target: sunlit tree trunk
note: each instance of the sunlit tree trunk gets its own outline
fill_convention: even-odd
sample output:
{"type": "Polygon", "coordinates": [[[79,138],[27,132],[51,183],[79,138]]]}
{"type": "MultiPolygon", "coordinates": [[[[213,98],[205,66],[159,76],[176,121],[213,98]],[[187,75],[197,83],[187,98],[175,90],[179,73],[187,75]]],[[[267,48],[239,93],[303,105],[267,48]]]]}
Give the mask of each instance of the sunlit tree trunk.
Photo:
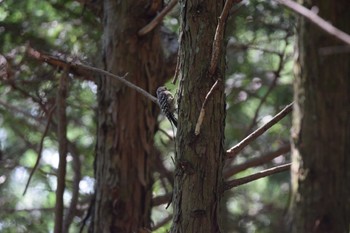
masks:
{"type": "MultiPolygon", "coordinates": [[[[292,233],[348,233],[350,224],[350,80],[350,53],[345,51],[344,45],[320,30],[306,20],[301,18],[298,27],[297,51],[295,71],[296,78],[294,87],[295,93],[294,98],[295,102],[293,116],[292,143],[292,157],[293,161],[292,170],[293,193],[292,210],[292,233]]],[[[335,1],[331,0],[319,1],[303,1],[307,8],[318,6],[319,15],[329,21],[335,26],[350,34],[350,1],[346,0],[335,1]]]]}
{"type": "Polygon", "coordinates": [[[217,88],[213,92],[206,107],[206,112],[199,136],[195,134],[195,128],[202,104],[207,94],[217,78],[223,79],[224,69],[224,55],[221,56],[218,69],[214,76],[208,75],[212,45],[216,27],[223,5],[223,1],[199,1],[185,0],[180,2],[182,22],[180,29],[181,33],[179,75],[180,82],[179,97],[179,123],[177,135],[177,146],[175,180],[173,199],[174,214],[171,232],[208,233],[220,232],[218,221],[218,209],[220,198],[220,188],[222,184],[222,170],[224,150],[223,148],[224,136],[225,105],[224,90],[224,81],[219,82],[217,88]]]}
{"type": "MultiPolygon", "coordinates": [[[[151,168],[153,145],[153,140],[156,124],[157,106],[133,90],[124,86],[119,82],[108,77],[101,77],[98,87],[98,130],[95,165],[96,193],[90,230],[96,233],[115,232],[140,232],[150,228],[150,218],[152,189],[151,168]]],[[[126,1],[104,0],[104,11],[103,24],[104,28],[103,41],[103,62],[105,70],[121,76],[128,74],[125,78],[142,88],[153,94],[164,78],[166,65],[161,49],[158,29],[142,37],[137,36],[138,31],[144,26],[155,16],[161,5],[150,5],[148,1],[126,1]]]]}

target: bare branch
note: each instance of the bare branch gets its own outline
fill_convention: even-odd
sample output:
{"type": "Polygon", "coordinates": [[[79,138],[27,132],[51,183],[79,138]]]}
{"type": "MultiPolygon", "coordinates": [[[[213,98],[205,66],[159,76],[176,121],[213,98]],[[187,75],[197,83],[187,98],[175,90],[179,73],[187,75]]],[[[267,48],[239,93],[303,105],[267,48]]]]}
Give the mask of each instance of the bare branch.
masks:
{"type": "Polygon", "coordinates": [[[257,119],[259,115],[260,110],[263,105],[267,99],[267,98],[272,91],[275,87],[278,79],[279,77],[279,73],[278,75],[274,75],[274,79],[273,80],[269,86],[267,91],[264,95],[260,100],[258,107],[256,108],[254,116],[246,132],[245,136],[249,134],[256,124],[257,123],[257,119]]]}
{"type": "Polygon", "coordinates": [[[48,114],[47,121],[44,132],[41,138],[40,144],[39,145],[38,156],[34,166],[33,169],[32,169],[27,182],[25,188],[23,192],[23,196],[25,195],[28,188],[31,180],[35,172],[36,171],[40,161],[42,153],[44,140],[47,135],[51,122],[52,116],[54,111],[56,107],[55,104],[50,110],[48,114]]]}
{"type": "Polygon", "coordinates": [[[261,171],[252,175],[247,176],[242,178],[232,180],[225,183],[224,187],[224,191],[226,191],[232,188],[251,182],[264,177],[270,176],[270,175],[278,173],[289,170],[291,165],[291,163],[289,163],[282,165],[278,166],[268,169],[261,171]]]}
{"type": "Polygon", "coordinates": [[[350,53],[350,46],[344,45],[340,46],[332,46],[324,47],[319,49],[319,54],[325,56],[331,55],[333,54],[337,54],[350,53]]]}
{"type": "Polygon", "coordinates": [[[205,108],[207,104],[209,98],[212,94],[215,89],[217,88],[218,84],[221,80],[222,79],[218,79],[213,85],[207,94],[201,108],[199,116],[196,124],[195,131],[195,135],[199,135],[201,126],[204,119],[205,113],[205,108]]]}
{"type": "Polygon", "coordinates": [[[4,208],[1,206],[2,207],[1,210],[5,213],[9,214],[21,212],[31,212],[38,211],[42,212],[43,211],[47,212],[52,213],[53,210],[54,212],[54,207],[40,208],[31,208],[19,209],[15,207],[16,208],[4,208]]]}
{"type": "Polygon", "coordinates": [[[349,35],[335,27],[328,22],[322,18],[320,17],[312,11],[293,1],[289,0],[274,0],[276,1],[288,7],[288,8],[301,15],[317,26],[324,31],[333,36],[340,41],[349,45],[350,45],[350,35],[349,35]]]}
{"type": "MultiPolygon", "coordinates": [[[[28,119],[30,118],[34,120],[39,121],[38,117],[37,117],[33,115],[29,112],[24,110],[23,109],[16,106],[10,104],[0,99],[0,105],[4,107],[7,111],[11,111],[15,114],[19,114],[23,116],[24,118],[28,119]]],[[[51,112],[52,108],[50,111],[51,112]]]]}
{"type": "Polygon", "coordinates": [[[241,164],[235,165],[230,168],[225,172],[224,173],[224,178],[227,178],[240,172],[252,167],[255,167],[266,163],[270,161],[275,158],[287,153],[290,151],[290,145],[288,144],[289,145],[285,145],[276,150],[265,154],[257,158],[253,159],[241,164]]]}
{"type": "Polygon", "coordinates": [[[256,130],[241,141],[236,145],[228,150],[227,150],[226,154],[226,158],[232,158],[234,157],[248,145],[258,137],[261,135],[275,124],[285,117],[286,115],[292,111],[293,106],[293,102],[292,102],[276,115],[268,122],[264,125],[256,130]]]}
{"type": "Polygon", "coordinates": [[[167,14],[167,13],[171,11],[177,3],[179,1],[175,0],[171,0],[168,4],[153,20],[148,24],[140,30],[139,30],[138,34],[139,36],[143,36],[145,35],[154,29],[163,19],[167,14]]]}
{"type": "Polygon", "coordinates": [[[74,74],[83,76],[87,75],[90,79],[94,79],[93,78],[90,71],[108,76],[116,79],[125,85],[133,89],[146,97],[150,100],[158,105],[157,98],[150,94],[146,91],[127,80],[125,78],[127,74],[123,77],[118,76],[107,71],[94,67],[76,62],[70,62],[54,57],[55,56],[46,55],[32,48],[28,48],[28,52],[30,56],[38,60],[63,69],[74,74]]]}
{"type": "Polygon", "coordinates": [[[267,98],[272,91],[275,87],[278,79],[280,76],[281,71],[282,71],[285,60],[285,54],[288,43],[287,38],[286,39],[286,44],[284,49],[283,52],[278,55],[279,59],[279,63],[277,68],[278,69],[274,71],[274,78],[267,91],[263,97],[262,97],[258,106],[256,110],[252,121],[249,127],[248,126],[247,134],[249,134],[255,125],[261,108],[267,99],[267,98]]]}
{"type": "Polygon", "coordinates": [[[249,49],[251,50],[255,50],[260,51],[264,53],[268,53],[278,55],[280,56],[282,53],[280,51],[273,49],[266,48],[257,46],[257,45],[250,44],[246,44],[232,43],[229,42],[228,46],[227,47],[231,49],[243,50],[244,51],[249,49]]]}

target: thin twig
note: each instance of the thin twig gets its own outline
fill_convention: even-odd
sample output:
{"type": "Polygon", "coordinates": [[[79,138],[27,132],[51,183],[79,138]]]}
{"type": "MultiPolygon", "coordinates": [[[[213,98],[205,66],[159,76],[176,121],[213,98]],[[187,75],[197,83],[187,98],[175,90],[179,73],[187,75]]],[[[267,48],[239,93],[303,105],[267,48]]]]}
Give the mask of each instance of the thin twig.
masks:
{"type": "Polygon", "coordinates": [[[2,105],[7,111],[11,111],[15,114],[19,114],[23,115],[24,118],[28,119],[30,118],[34,120],[39,121],[37,117],[33,115],[29,112],[24,110],[23,109],[16,106],[10,104],[0,99],[0,105],[2,105]]]}
{"type": "Polygon", "coordinates": [[[196,124],[195,131],[195,135],[199,135],[201,127],[205,114],[205,108],[207,104],[209,98],[212,94],[215,89],[217,88],[218,84],[221,80],[222,79],[218,79],[213,85],[207,94],[201,108],[199,116],[196,124]]]}
{"type": "Polygon", "coordinates": [[[154,29],[163,19],[167,14],[167,13],[171,11],[177,3],[179,1],[175,0],[171,0],[166,7],[164,7],[162,11],[148,24],[140,30],[139,29],[138,34],[139,36],[143,36],[145,35],[154,29]]]}
{"type": "Polygon", "coordinates": [[[33,168],[32,169],[27,182],[24,190],[22,195],[24,196],[26,193],[29,186],[31,180],[39,164],[41,157],[43,148],[44,140],[46,137],[50,126],[53,113],[56,107],[55,104],[50,110],[48,114],[47,121],[39,146],[38,155],[37,159],[33,168]]]}
{"type": "Polygon", "coordinates": [[[290,146],[289,144],[283,146],[276,150],[265,154],[257,158],[253,159],[250,160],[241,164],[235,165],[228,169],[224,173],[224,178],[227,178],[240,172],[252,167],[254,167],[262,165],[270,161],[275,158],[287,153],[290,151],[290,146]]]}
{"type": "Polygon", "coordinates": [[[279,75],[280,74],[276,75],[275,75],[273,80],[269,86],[268,90],[267,91],[264,95],[260,100],[258,107],[256,108],[254,116],[246,132],[245,136],[249,134],[256,124],[257,123],[257,119],[259,115],[260,110],[267,99],[267,98],[274,88],[275,88],[279,75]]]}
{"type": "Polygon", "coordinates": [[[276,115],[268,122],[264,125],[253,132],[233,147],[226,151],[226,158],[232,158],[234,157],[248,145],[258,137],[278,122],[282,119],[289,113],[292,111],[293,106],[293,102],[292,102],[276,115]]]}
{"type": "Polygon", "coordinates": [[[276,1],[288,7],[288,8],[301,15],[317,26],[324,31],[333,36],[339,40],[349,45],[350,45],[350,35],[349,35],[335,27],[331,24],[322,18],[320,17],[312,11],[293,1],[289,0],[274,0],[276,1]]]}
{"type": "Polygon", "coordinates": [[[50,213],[54,210],[54,207],[38,208],[32,208],[18,209],[17,207],[11,208],[3,208],[3,206],[1,210],[5,213],[9,214],[21,212],[34,212],[34,211],[36,212],[41,211],[39,212],[45,211],[46,213],[46,211],[50,213]]]}
{"type": "Polygon", "coordinates": [[[278,173],[289,170],[291,165],[291,163],[289,163],[282,165],[278,166],[268,169],[264,170],[254,174],[241,178],[232,180],[225,183],[224,187],[224,191],[226,191],[232,188],[251,182],[264,177],[270,176],[270,175],[278,173]]]}
{"type": "MultiPolygon", "coordinates": [[[[246,135],[248,135],[251,131],[255,125],[261,108],[267,99],[267,98],[272,91],[275,87],[278,79],[283,68],[283,66],[285,59],[284,60],[285,49],[284,52],[278,55],[280,60],[279,63],[277,70],[274,71],[274,78],[267,91],[263,97],[262,97],[258,106],[256,110],[252,121],[249,127],[248,128],[246,135]]],[[[285,48],[287,47],[287,43],[285,47],[285,48]]]]}
{"type": "Polygon", "coordinates": [[[54,57],[55,56],[46,55],[32,48],[29,48],[28,51],[29,55],[36,59],[46,63],[54,66],[57,67],[57,66],[69,72],[75,72],[79,75],[84,75],[90,72],[87,71],[92,71],[96,73],[102,74],[116,79],[125,85],[133,89],[143,95],[150,100],[158,105],[158,103],[157,98],[150,94],[146,91],[127,80],[125,78],[127,74],[122,77],[116,75],[102,69],[101,69],[87,65],[75,62],[70,62],[54,57]]]}
{"type": "Polygon", "coordinates": [[[80,64],[76,64],[77,66],[93,71],[97,73],[103,74],[116,79],[125,85],[133,89],[146,97],[158,105],[158,103],[157,98],[150,94],[148,92],[127,80],[124,78],[128,75],[127,74],[123,77],[118,76],[104,70],[94,67],[86,65],[80,64]]]}
{"type": "Polygon", "coordinates": [[[173,141],[174,140],[174,136],[171,135],[163,129],[161,128],[159,128],[158,131],[163,133],[170,141],[173,141]]]}
{"type": "Polygon", "coordinates": [[[243,44],[233,43],[229,43],[227,48],[239,50],[243,50],[244,51],[249,49],[250,50],[255,50],[260,51],[264,53],[268,53],[276,55],[281,55],[281,52],[273,49],[266,48],[260,47],[256,45],[250,44],[243,44]]]}

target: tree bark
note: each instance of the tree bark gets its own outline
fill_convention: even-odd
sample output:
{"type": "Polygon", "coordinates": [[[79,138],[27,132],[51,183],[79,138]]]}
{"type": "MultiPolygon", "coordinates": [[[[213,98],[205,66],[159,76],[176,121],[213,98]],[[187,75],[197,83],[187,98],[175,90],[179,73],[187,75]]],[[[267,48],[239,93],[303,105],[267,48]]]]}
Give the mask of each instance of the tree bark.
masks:
{"type": "MultiPolygon", "coordinates": [[[[292,145],[292,182],[293,192],[291,217],[292,217],[291,231],[297,233],[348,233],[350,220],[350,104],[350,53],[339,52],[338,47],[345,46],[304,19],[300,17],[298,28],[296,63],[295,69],[294,98],[295,102],[293,114],[292,145]],[[325,48],[332,53],[324,54],[325,48]]],[[[343,31],[350,33],[350,2],[346,0],[334,1],[330,0],[320,1],[303,1],[303,3],[310,3],[309,7],[317,6],[319,10],[319,15],[343,31]]]]}
{"type": "Polygon", "coordinates": [[[217,79],[223,80],[224,68],[224,53],[220,56],[218,68],[213,76],[208,75],[213,41],[216,27],[223,5],[223,1],[197,1],[185,0],[180,2],[182,19],[180,32],[181,36],[179,59],[179,75],[180,79],[179,100],[179,123],[177,135],[177,145],[175,179],[173,199],[174,216],[171,232],[211,233],[220,232],[218,221],[218,210],[221,192],[222,180],[222,171],[224,151],[223,145],[224,137],[225,103],[224,82],[220,81],[207,103],[203,124],[199,135],[195,136],[195,128],[203,102],[207,94],[217,79]]]}
{"type": "MultiPolygon", "coordinates": [[[[98,87],[98,134],[95,163],[96,191],[90,231],[98,233],[113,232],[143,232],[150,228],[150,219],[152,188],[151,167],[153,151],[153,139],[156,126],[156,116],[159,111],[158,107],[135,91],[108,77],[101,77],[98,87]]],[[[158,29],[142,37],[137,36],[138,31],[152,19],[161,6],[161,1],[153,2],[160,5],[147,5],[149,1],[124,1],[104,0],[104,7],[103,62],[106,70],[115,74],[122,76],[128,73],[126,79],[153,94],[160,83],[164,81],[167,73],[161,46],[160,38],[158,29]]]]}

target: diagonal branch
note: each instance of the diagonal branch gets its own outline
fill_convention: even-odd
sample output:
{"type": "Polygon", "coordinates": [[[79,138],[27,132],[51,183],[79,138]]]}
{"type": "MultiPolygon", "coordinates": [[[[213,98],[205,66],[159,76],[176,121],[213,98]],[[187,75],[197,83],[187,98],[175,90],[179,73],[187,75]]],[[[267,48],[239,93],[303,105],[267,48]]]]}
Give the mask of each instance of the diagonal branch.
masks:
{"type": "Polygon", "coordinates": [[[168,4],[153,20],[148,24],[140,30],[139,30],[138,34],[139,36],[143,36],[145,35],[154,29],[163,19],[167,14],[169,12],[174,8],[178,1],[179,0],[171,0],[168,4]]]}
{"type": "Polygon", "coordinates": [[[125,78],[127,74],[123,77],[118,76],[102,69],[101,69],[87,65],[82,64],[78,62],[70,62],[53,56],[47,55],[43,53],[32,48],[28,48],[28,54],[32,57],[40,61],[44,62],[53,66],[62,68],[62,69],[74,74],[81,76],[88,76],[91,80],[95,79],[91,76],[91,71],[95,73],[101,74],[116,79],[125,85],[132,89],[133,89],[143,95],[150,100],[158,105],[157,98],[150,94],[148,92],[127,80],[125,78]]]}
{"type": "Polygon", "coordinates": [[[259,104],[256,110],[252,121],[249,127],[248,126],[247,134],[251,132],[251,131],[255,125],[261,108],[267,99],[267,98],[272,91],[275,87],[279,78],[285,62],[285,56],[286,50],[288,43],[287,36],[285,39],[286,43],[285,47],[283,51],[283,52],[278,54],[279,59],[279,63],[277,68],[274,72],[274,78],[267,91],[261,99],[259,104]]]}
{"type": "Polygon", "coordinates": [[[43,135],[42,134],[41,140],[39,145],[38,156],[34,166],[30,174],[24,190],[23,192],[23,196],[25,195],[28,188],[31,180],[35,172],[36,171],[40,161],[42,153],[44,140],[47,135],[51,122],[52,116],[54,111],[56,107],[55,104],[50,110],[48,114],[47,121],[43,135]]]}
{"type": "Polygon", "coordinates": [[[216,88],[217,88],[218,84],[221,80],[222,79],[218,79],[213,85],[210,90],[207,94],[201,108],[199,116],[196,124],[195,131],[195,135],[199,135],[201,126],[204,119],[205,113],[205,108],[207,104],[208,100],[216,88]]]}
{"type": "Polygon", "coordinates": [[[224,178],[227,178],[249,168],[259,166],[268,162],[275,158],[287,153],[290,151],[290,146],[289,144],[283,146],[276,150],[263,155],[257,158],[253,159],[241,164],[235,165],[228,169],[224,173],[224,178]]]}
{"type": "Polygon", "coordinates": [[[223,192],[224,191],[226,191],[232,188],[251,182],[264,177],[270,176],[270,175],[278,173],[289,170],[291,165],[291,163],[289,163],[282,165],[278,166],[268,169],[264,170],[254,174],[241,178],[232,180],[225,183],[223,192]]]}
{"type": "Polygon", "coordinates": [[[248,145],[258,137],[282,119],[289,113],[292,111],[293,106],[293,102],[292,102],[276,115],[268,122],[264,125],[256,130],[241,141],[236,145],[228,150],[227,150],[226,154],[226,158],[232,158],[234,157],[248,145]]]}
{"type": "Polygon", "coordinates": [[[293,1],[289,0],[274,0],[284,5],[290,9],[304,17],[324,31],[333,36],[340,41],[349,45],[350,45],[350,35],[349,35],[335,27],[331,24],[322,18],[320,17],[312,11],[293,1]]]}

